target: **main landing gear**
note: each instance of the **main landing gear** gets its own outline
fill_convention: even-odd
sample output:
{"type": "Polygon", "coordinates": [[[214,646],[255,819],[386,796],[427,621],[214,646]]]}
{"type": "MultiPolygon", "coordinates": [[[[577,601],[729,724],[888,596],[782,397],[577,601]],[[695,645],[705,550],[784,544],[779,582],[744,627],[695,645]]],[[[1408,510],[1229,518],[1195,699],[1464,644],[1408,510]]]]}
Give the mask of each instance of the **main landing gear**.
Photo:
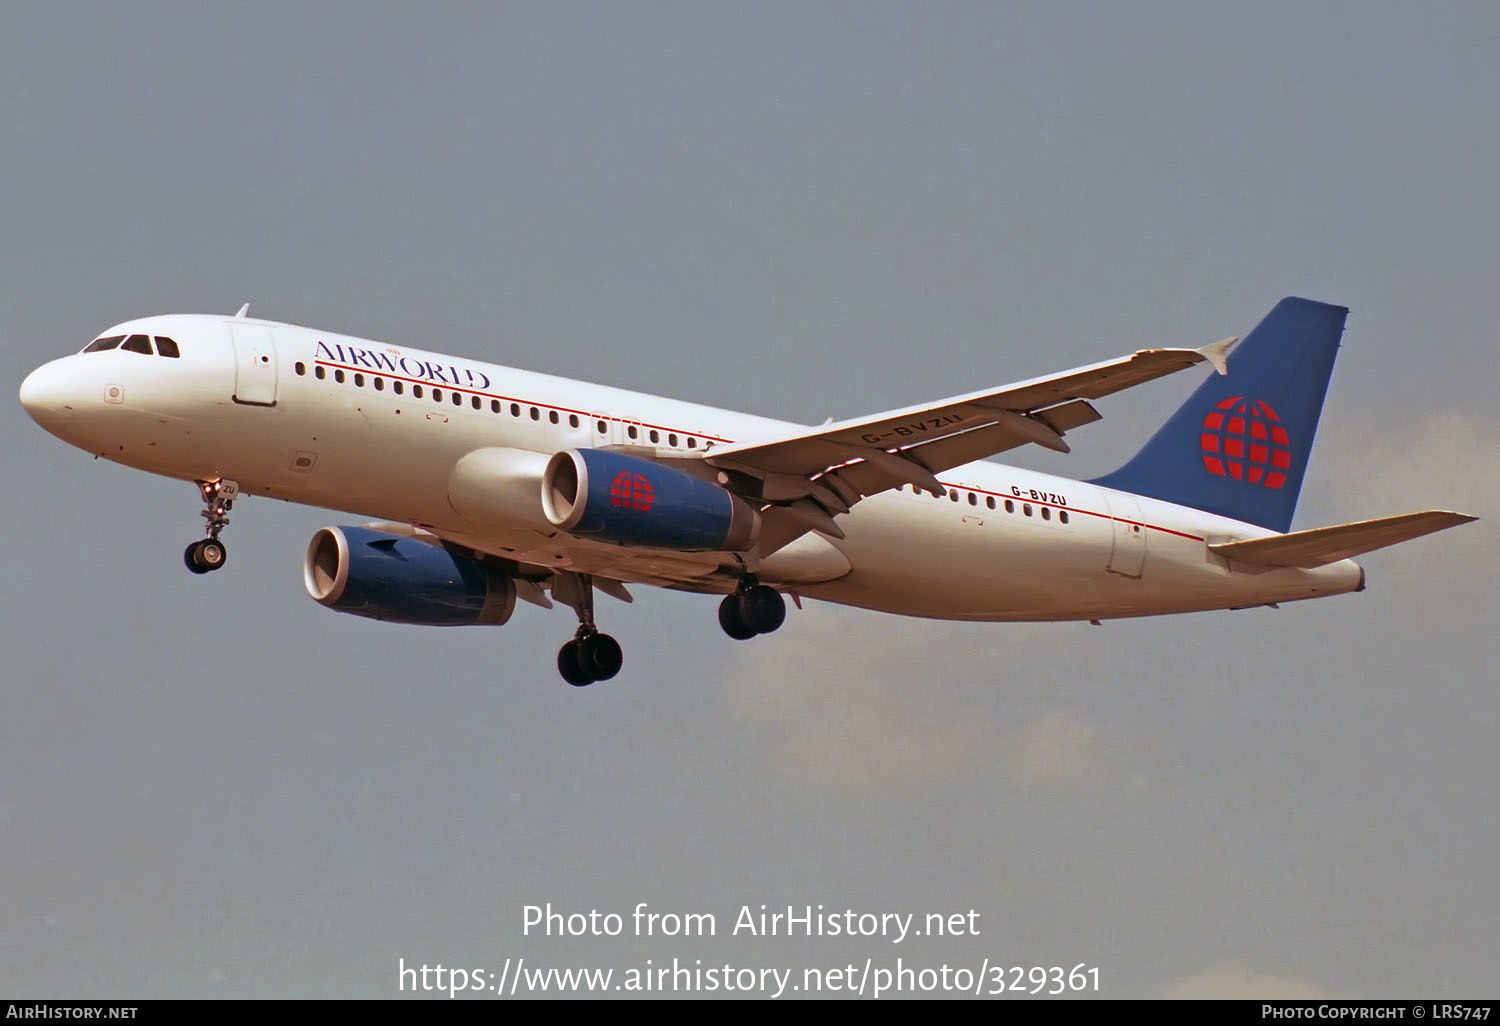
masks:
{"type": "Polygon", "coordinates": [[[747,640],[758,635],[772,633],[783,624],[786,614],[785,602],[780,593],[768,586],[760,584],[752,575],[742,580],[736,591],[725,597],[719,608],[719,622],[727,635],[736,640],[747,640]]]}
{"type": "Polygon", "coordinates": [[[599,632],[594,620],[592,578],[587,574],[565,573],[558,575],[553,587],[553,597],[572,606],[578,616],[579,624],[575,637],[560,648],[557,661],[559,672],[568,684],[579,687],[610,679],[617,675],[623,664],[623,650],[613,637],[599,632]]]}
{"type": "Polygon", "coordinates": [[[229,521],[227,514],[233,507],[233,502],[239,491],[237,482],[221,479],[197,482],[205,505],[200,514],[207,522],[206,537],[189,545],[184,553],[184,561],[188,569],[195,574],[204,574],[221,568],[228,556],[225,547],[218,536],[229,521]]]}

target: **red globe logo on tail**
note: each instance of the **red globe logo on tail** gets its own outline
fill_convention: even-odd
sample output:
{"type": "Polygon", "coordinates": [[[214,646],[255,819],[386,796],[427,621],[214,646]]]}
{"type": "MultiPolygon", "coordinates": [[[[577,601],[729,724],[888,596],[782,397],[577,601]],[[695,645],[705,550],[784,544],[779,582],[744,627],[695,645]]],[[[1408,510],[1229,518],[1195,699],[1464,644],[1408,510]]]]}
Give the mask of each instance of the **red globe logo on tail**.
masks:
{"type": "Polygon", "coordinates": [[[651,484],[643,474],[626,471],[622,471],[613,478],[610,488],[610,499],[613,506],[640,512],[651,511],[654,499],[654,492],[651,484]]]}
{"type": "Polygon", "coordinates": [[[1220,401],[1204,420],[1200,443],[1204,465],[1210,473],[1275,489],[1281,488],[1285,482],[1291,459],[1289,437],[1272,408],[1263,401],[1237,396],[1220,401]]]}

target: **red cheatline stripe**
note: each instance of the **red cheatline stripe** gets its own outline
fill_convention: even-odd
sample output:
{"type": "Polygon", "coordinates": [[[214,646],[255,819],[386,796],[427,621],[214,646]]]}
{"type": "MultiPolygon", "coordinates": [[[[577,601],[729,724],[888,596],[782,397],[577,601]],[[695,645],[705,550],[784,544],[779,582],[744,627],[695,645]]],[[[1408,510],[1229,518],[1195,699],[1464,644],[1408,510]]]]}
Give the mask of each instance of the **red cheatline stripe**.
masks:
{"type": "Polygon", "coordinates": [[[434,384],[431,380],[413,378],[384,371],[372,371],[368,368],[315,360],[314,364],[336,369],[347,370],[428,387],[499,399],[507,403],[514,402],[548,411],[555,410],[562,413],[579,415],[582,420],[604,420],[608,422],[678,433],[730,445],[731,440],[697,431],[666,427],[662,425],[608,416],[597,416],[586,411],[508,396],[465,387],[445,384],[434,384]]]}

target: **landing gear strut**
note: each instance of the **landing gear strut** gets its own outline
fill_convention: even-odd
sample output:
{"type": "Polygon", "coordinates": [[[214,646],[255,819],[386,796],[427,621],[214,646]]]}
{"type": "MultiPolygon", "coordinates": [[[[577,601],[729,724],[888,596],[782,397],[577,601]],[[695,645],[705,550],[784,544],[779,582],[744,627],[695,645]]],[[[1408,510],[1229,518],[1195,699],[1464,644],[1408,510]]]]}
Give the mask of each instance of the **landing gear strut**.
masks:
{"type": "Polygon", "coordinates": [[[780,593],[768,586],[759,584],[754,576],[748,576],[740,582],[737,591],[725,597],[719,608],[719,622],[727,635],[736,640],[747,640],[758,635],[772,633],[783,624],[786,614],[785,602],[780,593]]]}
{"type": "Polygon", "coordinates": [[[206,537],[189,545],[184,553],[184,561],[188,569],[195,574],[204,574],[221,568],[228,556],[225,547],[219,539],[220,533],[229,522],[228,514],[239,491],[237,482],[223,479],[197,482],[206,508],[199,513],[206,521],[206,537]]]}
{"type": "Polygon", "coordinates": [[[566,573],[558,576],[553,588],[554,597],[572,606],[578,616],[579,624],[574,639],[563,645],[559,652],[557,662],[559,672],[568,684],[579,687],[613,678],[621,669],[623,658],[622,648],[612,636],[599,632],[594,620],[592,579],[589,575],[566,573]]]}

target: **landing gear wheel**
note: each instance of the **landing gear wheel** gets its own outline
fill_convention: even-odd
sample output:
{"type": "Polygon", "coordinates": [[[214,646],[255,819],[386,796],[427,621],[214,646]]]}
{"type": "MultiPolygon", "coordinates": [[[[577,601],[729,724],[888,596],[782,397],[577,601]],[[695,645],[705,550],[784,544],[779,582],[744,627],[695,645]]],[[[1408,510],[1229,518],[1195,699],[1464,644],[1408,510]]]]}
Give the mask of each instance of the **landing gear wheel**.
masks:
{"type": "Polygon", "coordinates": [[[718,615],[720,624],[725,633],[734,640],[747,640],[756,636],[756,631],[744,622],[741,609],[741,595],[734,593],[725,597],[720,606],[718,615]]]}
{"type": "Polygon", "coordinates": [[[583,634],[562,646],[558,656],[558,669],[566,682],[577,687],[608,680],[616,676],[622,667],[623,655],[621,647],[612,636],[596,633],[583,634]]]}
{"type": "Polygon", "coordinates": [[[736,640],[746,640],[760,634],[771,634],[784,623],[786,614],[785,602],[780,593],[768,586],[743,582],[739,590],[725,597],[719,608],[719,622],[727,635],[736,640]]]}
{"type": "Polygon", "coordinates": [[[758,585],[739,595],[742,620],[758,634],[768,634],[774,632],[784,623],[786,615],[785,601],[778,591],[765,585],[758,585]]]}
{"type": "Polygon", "coordinates": [[[606,681],[617,675],[623,665],[623,655],[621,647],[613,637],[606,634],[595,634],[578,640],[580,654],[579,659],[580,666],[586,668],[594,681],[606,681]]]}
{"type": "Polygon", "coordinates": [[[587,686],[593,682],[593,677],[585,672],[580,664],[580,643],[577,639],[566,643],[559,651],[557,663],[560,674],[567,683],[575,687],[587,686]]]}
{"type": "Polygon", "coordinates": [[[222,543],[213,538],[206,538],[190,544],[184,552],[184,560],[188,569],[195,574],[204,574],[218,569],[223,566],[228,555],[222,543]]]}

